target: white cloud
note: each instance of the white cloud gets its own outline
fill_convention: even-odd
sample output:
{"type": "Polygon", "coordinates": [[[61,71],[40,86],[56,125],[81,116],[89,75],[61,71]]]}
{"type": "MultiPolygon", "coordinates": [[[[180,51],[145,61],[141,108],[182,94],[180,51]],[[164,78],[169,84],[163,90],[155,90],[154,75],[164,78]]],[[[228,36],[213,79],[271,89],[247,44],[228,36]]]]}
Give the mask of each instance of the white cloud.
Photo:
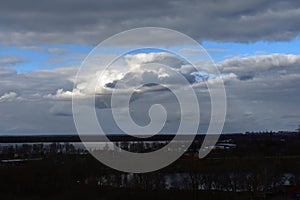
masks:
{"type": "Polygon", "coordinates": [[[231,72],[235,73],[254,72],[260,72],[269,70],[275,68],[283,68],[296,67],[300,66],[300,55],[286,54],[287,55],[277,54],[270,54],[272,55],[251,56],[252,57],[240,58],[236,58],[225,60],[225,61],[221,63],[219,67],[221,68],[222,72],[231,72]]]}
{"type": "Polygon", "coordinates": [[[56,94],[49,94],[44,96],[44,98],[52,99],[56,100],[54,99],[63,100],[71,100],[72,98],[73,97],[78,98],[82,98],[87,96],[79,91],[81,90],[75,89],[71,91],[64,91],[64,89],[58,89],[56,92],[56,94]]]}
{"type": "Polygon", "coordinates": [[[160,52],[156,53],[141,53],[132,55],[128,54],[125,57],[126,62],[128,66],[132,69],[140,68],[142,66],[141,65],[149,63],[155,63],[164,64],[170,67],[175,68],[179,68],[186,63],[178,58],[177,56],[170,53],[164,52],[160,52]]]}
{"type": "Polygon", "coordinates": [[[1,96],[0,97],[0,104],[2,102],[6,102],[15,100],[17,96],[18,95],[14,92],[8,92],[10,93],[6,93],[1,96]]]}

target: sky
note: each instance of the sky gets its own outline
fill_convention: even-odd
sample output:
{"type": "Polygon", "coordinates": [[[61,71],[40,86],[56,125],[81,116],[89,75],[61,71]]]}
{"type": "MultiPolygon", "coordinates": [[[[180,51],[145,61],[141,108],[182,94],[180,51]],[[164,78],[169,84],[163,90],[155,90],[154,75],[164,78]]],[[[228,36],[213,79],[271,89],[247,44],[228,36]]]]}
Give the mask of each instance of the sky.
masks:
{"type": "MultiPolygon", "coordinates": [[[[203,134],[207,129],[211,113],[208,93],[200,75],[209,74],[208,80],[213,84],[218,78],[223,80],[227,97],[227,113],[223,133],[232,133],[249,131],[282,130],[295,130],[300,122],[300,112],[299,108],[300,96],[300,28],[299,24],[300,14],[300,2],[289,0],[267,0],[237,1],[233,0],[215,1],[206,0],[202,1],[190,0],[143,1],[137,0],[130,1],[64,0],[57,1],[33,0],[26,1],[0,0],[0,135],[19,134],[72,134],[76,133],[72,112],[72,95],[82,99],[91,94],[89,86],[94,84],[88,74],[76,82],[76,75],[82,63],[89,53],[102,41],[120,32],[139,27],[162,27],[179,31],[191,37],[205,48],[222,75],[216,75],[204,69],[197,71],[191,69],[189,64],[168,52],[153,49],[141,51],[131,52],[120,59],[98,84],[96,107],[98,119],[108,133],[120,133],[120,130],[114,121],[109,103],[116,82],[120,82],[125,89],[133,87],[133,83],[144,82],[150,77],[181,88],[172,75],[159,69],[145,70],[141,66],[146,63],[162,63],[170,66],[184,76],[192,86],[199,100],[201,116],[198,132],[203,134]]],[[[132,106],[132,117],[137,124],[146,125],[150,122],[147,113],[149,106],[155,103],[162,103],[168,112],[167,123],[162,132],[176,132],[180,120],[178,114],[178,104],[170,91],[153,85],[144,85],[139,93],[135,94],[132,106]]],[[[109,59],[120,53],[117,49],[121,47],[105,49],[105,59],[109,59]]],[[[181,47],[183,52],[197,59],[201,58],[201,52],[196,52],[186,47],[181,47]]],[[[96,76],[104,71],[104,66],[99,63],[92,63],[97,65],[96,76]]],[[[176,42],[166,45],[172,48],[179,48],[176,42]]],[[[160,42],[153,39],[147,43],[160,42]]],[[[137,42],[141,38],[134,38],[137,42]]]]}

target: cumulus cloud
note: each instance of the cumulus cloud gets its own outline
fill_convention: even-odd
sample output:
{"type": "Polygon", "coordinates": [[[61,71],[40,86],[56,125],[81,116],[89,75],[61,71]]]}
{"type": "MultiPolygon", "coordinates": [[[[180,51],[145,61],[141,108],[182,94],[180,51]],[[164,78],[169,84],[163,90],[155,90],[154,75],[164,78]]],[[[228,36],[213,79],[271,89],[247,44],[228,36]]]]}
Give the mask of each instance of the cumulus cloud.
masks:
{"type": "Polygon", "coordinates": [[[181,60],[175,55],[170,53],[164,52],[160,52],[158,53],[141,53],[132,55],[130,54],[125,55],[125,60],[128,65],[131,68],[140,68],[142,64],[153,63],[159,63],[174,68],[181,68],[182,65],[187,64],[185,61],[181,60]]]}
{"type": "MultiPolygon", "coordinates": [[[[148,87],[157,85],[157,83],[166,84],[180,84],[184,83],[177,76],[183,76],[187,81],[191,83],[195,83],[197,79],[201,76],[194,67],[181,58],[173,54],[165,52],[159,52],[157,53],[142,53],[131,55],[129,54],[124,57],[125,70],[127,68],[129,72],[123,72],[119,79],[111,79],[114,80],[105,84],[106,88],[115,88],[117,84],[119,89],[124,88],[132,87],[136,87],[140,84],[148,87]]],[[[111,74],[111,75],[115,77],[115,74],[111,74]]]]}
{"type": "Polygon", "coordinates": [[[233,73],[237,75],[241,80],[246,80],[253,79],[255,76],[263,74],[270,74],[275,77],[282,76],[285,74],[291,74],[294,72],[299,70],[300,62],[300,56],[296,55],[286,54],[287,55],[279,54],[273,54],[269,55],[254,56],[243,58],[234,58],[226,60],[219,65],[222,72],[229,73],[233,73]]]}
{"type": "MultiPolygon", "coordinates": [[[[85,98],[91,94],[97,82],[102,89],[97,91],[95,103],[99,121],[105,125],[105,129],[112,133],[119,133],[120,131],[112,118],[110,101],[111,93],[114,89],[114,80],[123,82],[127,87],[130,83],[145,82],[134,91],[130,104],[130,109],[135,122],[141,125],[146,125],[149,121],[147,110],[152,104],[159,103],[164,104],[168,111],[167,126],[163,131],[168,132],[175,131],[179,124],[178,103],[171,92],[167,89],[154,83],[146,83],[147,81],[160,78],[177,89],[181,88],[169,72],[156,68],[149,70],[142,69],[142,60],[149,62],[164,61],[173,65],[172,69],[185,75],[195,76],[192,68],[181,60],[166,54],[155,53],[146,59],[139,60],[140,55],[131,55],[115,64],[115,68],[107,71],[102,81],[96,82],[94,78],[100,75],[103,69],[99,68],[97,74],[84,74],[73,90],[73,86],[76,74],[78,68],[74,67],[45,70],[36,70],[23,74],[12,69],[0,68],[0,108],[1,112],[0,119],[0,129],[2,133],[22,133],[26,132],[33,133],[74,133],[75,129],[71,109],[71,97],[85,98]],[[132,73],[125,72],[132,68],[132,73]]],[[[219,64],[222,72],[221,76],[213,76],[207,79],[212,85],[222,79],[224,81],[227,94],[228,110],[224,132],[237,132],[251,130],[263,130],[267,129],[278,130],[293,130],[300,119],[300,112],[296,109],[299,105],[300,99],[299,90],[300,80],[299,55],[274,54],[241,58],[229,59],[219,64]],[[250,78],[246,78],[248,74],[254,75],[250,78]]],[[[210,97],[205,82],[201,81],[192,82],[192,86],[198,97],[201,111],[201,122],[200,132],[205,132],[210,118],[210,97]]],[[[122,95],[126,95],[127,90],[120,89],[120,101],[124,100],[122,95]]],[[[219,89],[212,87],[213,91],[219,89]]]]}
{"type": "Polygon", "coordinates": [[[176,0],[143,2],[137,0],[126,2],[120,0],[112,2],[108,1],[99,1],[93,0],[88,2],[80,0],[76,0],[72,1],[72,7],[68,0],[43,2],[36,1],[31,3],[12,0],[8,1],[4,0],[0,9],[1,27],[0,39],[1,43],[22,45],[27,44],[96,44],[109,36],[128,29],[145,26],[156,26],[170,28],[183,32],[199,40],[234,41],[245,42],[249,42],[261,40],[288,40],[298,36],[300,29],[298,25],[298,20],[300,17],[300,2],[291,0],[278,0],[274,1],[266,0],[254,0],[250,2],[237,2],[234,0],[227,0],[220,2],[206,0],[202,1],[188,0],[190,1],[176,0]]]}
{"type": "Polygon", "coordinates": [[[300,98],[299,92],[300,78],[300,55],[289,55],[271,54],[273,55],[254,56],[243,58],[236,58],[227,60],[220,64],[222,71],[236,75],[226,81],[225,81],[228,98],[229,108],[231,107],[234,111],[227,117],[228,122],[226,127],[231,126],[231,128],[235,127],[239,127],[241,123],[246,123],[245,126],[248,130],[254,129],[259,130],[264,130],[257,127],[265,127],[265,129],[281,130],[282,129],[294,130],[296,125],[300,120],[300,114],[297,109],[300,98]],[[245,112],[244,117],[237,119],[233,113],[241,115],[245,112]],[[292,112],[293,118],[288,119],[284,117],[291,114],[292,112]],[[251,119],[249,118],[250,114],[251,112],[251,119]]]}
{"type": "Polygon", "coordinates": [[[81,97],[85,97],[86,95],[82,93],[77,89],[73,89],[72,91],[65,91],[62,89],[58,89],[56,92],[56,94],[49,94],[44,96],[44,98],[52,99],[56,100],[54,99],[67,100],[71,100],[73,96],[74,97],[79,98],[81,97]]]}
{"type": "Polygon", "coordinates": [[[222,63],[220,67],[221,67],[223,72],[235,72],[237,73],[242,72],[246,72],[257,71],[255,72],[267,71],[274,68],[291,67],[296,67],[300,66],[300,55],[295,55],[289,54],[285,55],[281,54],[272,54],[270,55],[254,56],[243,58],[237,58],[229,59],[223,62],[222,63]]]}
{"type": "Polygon", "coordinates": [[[16,99],[17,95],[15,92],[8,92],[10,93],[6,93],[1,96],[0,97],[0,103],[3,102],[7,101],[11,101],[15,99],[16,99]]]}

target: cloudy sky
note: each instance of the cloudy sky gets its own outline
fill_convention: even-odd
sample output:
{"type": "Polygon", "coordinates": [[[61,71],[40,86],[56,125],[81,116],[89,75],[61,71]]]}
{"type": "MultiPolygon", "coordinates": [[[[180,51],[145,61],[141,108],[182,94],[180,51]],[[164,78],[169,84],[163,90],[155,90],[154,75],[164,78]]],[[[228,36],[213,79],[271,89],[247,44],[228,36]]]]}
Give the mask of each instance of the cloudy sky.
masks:
{"type": "MultiPolygon", "coordinates": [[[[115,89],[115,85],[119,81],[122,93],[139,82],[145,82],[150,79],[162,81],[171,86],[181,87],[173,76],[160,68],[145,70],[141,66],[146,63],[161,63],[167,65],[184,76],[192,86],[198,98],[201,111],[201,118],[199,132],[205,132],[210,119],[209,98],[204,82],[208,81],[213,82],[223,78],[227,96],[227,114],[223,133],[268,130],[294,130],[300,122],[300,112],[299,108],[300,96],[300,40],[299,36],[300,2],[289,0],[263,0],[243,1],[227,0],[218,2],[209,0],[199,1],[168,0],[164,1],[122,1],[94,0],[90,1],[76,0],[30,1],[0,0],[0,134],[47,134],[76,133],[72,113],[72,94],[79,98],[86,98],[91,92],[88,87],[96,85],[91,79],[104,71],[104,66],[96,62],[97,68],[96,73],[86,75],[76,82],[76,74],[81,64],[88,54],[98,43],[119,32],[138,27],[161,27],[173,29],[186,34],[196,40],[206,49],[222,74],[215,76],[209,71],[196,71],[185,61],[168,52],[154,50],[140,51],[123,56],[112,69],[104,73],[106,77],[97,82],[96,107],[99,121],[107,132],[114,133],[120,132],[112,117],[110,102],[111,91],[115,89]]],[[[132,117],[137,124],[144,125],[149,124],[149,117],[146,113],[150,105],[157,103],[163,104],[169,112],[163,132],[175,132],[179,125],[178,104],[171,91],[153,84],[146,84],[140,86],[132,98],[132,117]]],[[[182,46],[181,53],[200,59],[203,53],[182,46]]],[[[117,51],[107,50],[104,58],[108,60],[114,57],[117,51]]],[[[170,47],[178,48],[177,42],[166,44],[170,47]]],[[[161,42],[153,38],[148,44],[161,42]]]]}

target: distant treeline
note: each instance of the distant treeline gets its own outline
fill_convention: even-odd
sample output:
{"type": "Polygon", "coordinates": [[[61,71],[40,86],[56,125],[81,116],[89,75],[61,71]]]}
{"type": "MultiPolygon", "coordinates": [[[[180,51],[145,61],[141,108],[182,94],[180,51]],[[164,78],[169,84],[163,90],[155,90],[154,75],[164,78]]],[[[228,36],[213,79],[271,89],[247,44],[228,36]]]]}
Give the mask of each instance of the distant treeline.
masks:
{"type": "MultiPolygon", "coordinates": [[[[42,142],[46,143],[57,142],[81,142],[82,138],[86,141],[95,142],[104,142],[108,139],[113,142],[128,141],[168,141],[172,140],[175,136],[174,134],[158,134],[147,138],[135,137],[129,135],[121,134],[114,134],[105,136],[101,135],[89,135],[78,137],[80,136],[73,134],[75,135],[4,135],[0,136],[0,143],[31,143],[42,142]]],[[[220,138],[223,139],[242,136],[245,135],[267,135],[265,136],[274,135],[283,135],[281,136],[290,135],[296,135],[300,134],[300,132],[281,131],[277,132],[271,131],[260,131],[258,132],[232,133],[221,134],[220,138]]],[[[198,134],[195,136],[195,140],[202,140],[206,136],[203,134],[198,134]]],[[[177,139],[184,140],[187,136],[182,135],[177,139]]]]}
{"type": "MultiPolygon", "coordinates": [[[[4,149],[9,146],[12,157],[16,154],[29,157],[36,153],[43,159],[39,160],[27,160],[23,162],[5,162],[0,164],[0,193],[1,199],[15,199],[24,200],[29,199],[33,200],[38,199],[87,199],[91,200],[102,199],[157,199],[282,199],[290,199],[296,196],[300,190],[300,135],[293,133],[286,134],[272,133],[268,134],[230,134],[221,136],[219,143],[226,143],[235,144],[237,148],[227,149],[215,149],[204,159],[198,160],[197,153],[204,136],[198,136],[188,151],[178,160],[166,168],[154,172],[143,174],[135,174],[118,172],[100,163],[84,150],[80,150],[70,143],[53,142],[47,145],[42,143],[36,144],[3,144],[4,149]]],[[[154,141],[148,144],[143,141],[129,141],[115,142],[119,147],[132,151],[141,152],[157,149],[166,142],[154,141]]]]}

